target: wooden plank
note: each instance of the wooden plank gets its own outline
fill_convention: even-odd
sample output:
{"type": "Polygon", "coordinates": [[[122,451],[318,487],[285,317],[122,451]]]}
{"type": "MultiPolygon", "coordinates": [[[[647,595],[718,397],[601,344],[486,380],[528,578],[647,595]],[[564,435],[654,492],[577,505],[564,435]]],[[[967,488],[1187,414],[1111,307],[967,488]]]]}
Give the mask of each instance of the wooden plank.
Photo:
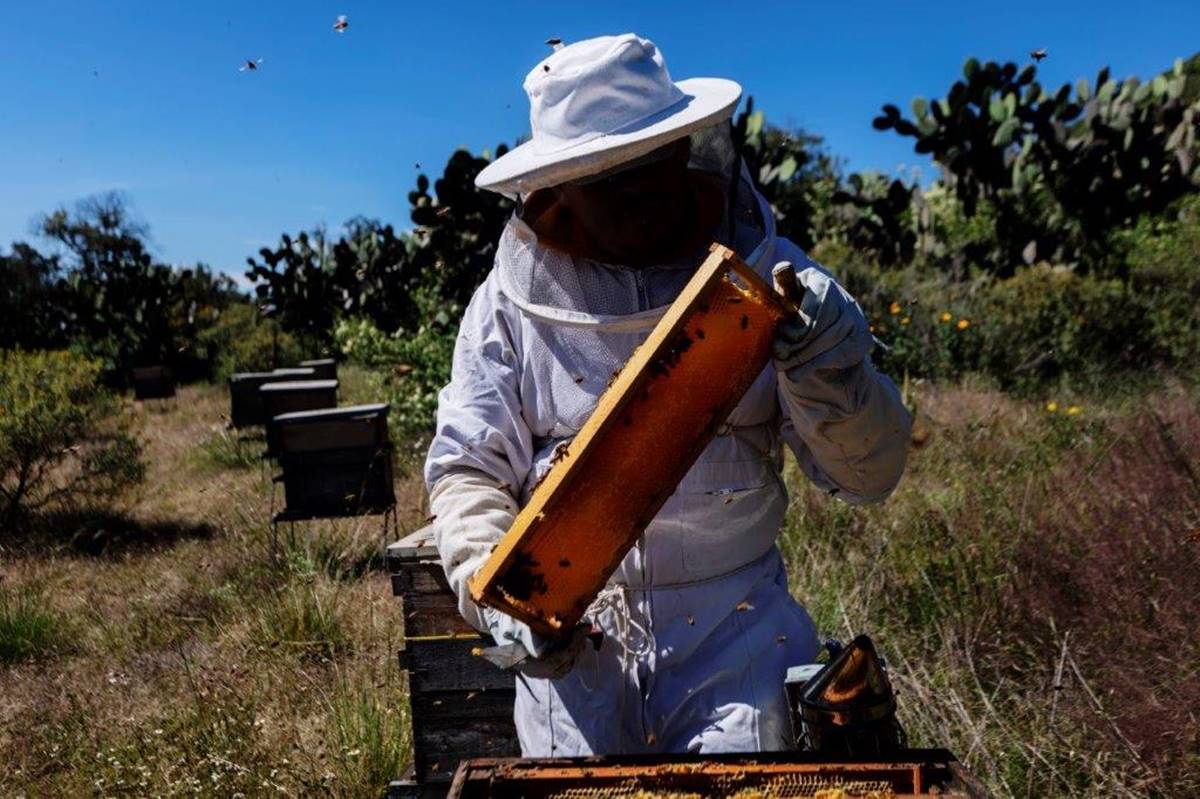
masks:
{"type": "Polygon", "coordinates": [[[790,312],[779,297],[729,249],[717,245],[648,337],[631,357],[584,426],[543,481],[470,585],[474,600],[523,620],[542,635],[554,636],[574,626],[630,548],[674,490],[769,359],[775,325],[790,312]]]}
{"type": "Polygon", "coordinates": [[[402,601],[404,624],[405,637],[418,637],[460,635],[478,635],[477,631],[462,618],[454,594],[406,594],[402,601]]]}
{"type": "MultiPolygon", "coordinates": [[[[426,723],[457,723],[466,724],[476,721],[512,721],[516,690],[511,686],[503,689],[459,691],[431,691],[411,694],[411,706],[414,714],[419,715],[426,723]]],[[[421,730],[413,729],[417,738],[425,732],[423,726],[421,730]]]]}
{"type": "Polygon", "coordinates": [[[427,525],[416,530],[397,541],[387,546],[386,550],[389,561],[407,562],[417,560],[426,560],[438,558],[438,552],[434,542],[433,525],[427,525]]]}
{"type": "Polygon", "coordinates": [[[408,669],[411,694],[434,691],[513,689],[515,679],[513,674],[503,671],[491,663],[473,654],[473,650],[490,645],[490,640],[477,636],[466,638],[420,641],[406,640],[401,651],[402,667],[408,669]]]}
{"type": "MultiPolygon", "coordinates": [[[[470,724],[438,723],[423,730],[419,746],[414,742],[416,776],[422,781],[449,783],[460,762],[478,757],[517,757],[520,753],[511,715],[507,720],[497,720],[470,724]]],[[[420,720],[414,715],[414,729],[420,720]]]]}
{"type": "Polygon", "coordinates": [[[404,564],[392,575],[393,591],[398,597],[411,593],[431,594],[436,593],[453,593],[447,581],[440,561],[418,561],[404,564]]]}

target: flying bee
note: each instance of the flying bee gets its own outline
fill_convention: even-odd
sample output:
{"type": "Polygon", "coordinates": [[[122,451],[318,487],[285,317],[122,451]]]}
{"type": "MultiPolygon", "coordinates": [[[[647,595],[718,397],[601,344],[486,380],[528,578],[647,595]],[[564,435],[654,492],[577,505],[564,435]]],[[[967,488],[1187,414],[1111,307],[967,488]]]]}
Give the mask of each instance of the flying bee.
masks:
{"type": "Polygon", "coordinates": [[[1030,56],[1034,61],[1040,63],[1045,57],[1046,59],[1048,53],[1046,48],[1039,48],[1031,51],[1030,56]]]}
{"type": "Polygon", "coordinates": [[[345,32],[349,26],[346,15],[343,14],[338,16],[332,27],[332,30],[340,34],[345,32]]]}
{"type": "Polygon", "coordinates": [[[259,58],[254,60],[246,60],[243,65],[239,68],[239,72],[257,71],[264,59],[259,58]]]}

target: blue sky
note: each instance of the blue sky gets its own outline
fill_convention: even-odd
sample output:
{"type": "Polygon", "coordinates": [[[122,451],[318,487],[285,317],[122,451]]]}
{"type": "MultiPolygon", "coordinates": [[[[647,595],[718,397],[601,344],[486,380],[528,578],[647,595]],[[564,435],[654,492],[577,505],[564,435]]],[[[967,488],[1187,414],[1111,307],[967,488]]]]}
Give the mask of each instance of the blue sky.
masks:
{"type": "Polygon", "coordinates": [[[1200,48],[1200,2],[1020,2],[658,3],[246,2],[2,2],[0,30],[0,247],[32,237],[31,224],[38,214],[109,188],[125,191],[151,230],[156,256],[172,264],[203,262],[237,275],[249,255],[281,234],[324,223],[333,230],[357,213],[408,226],[407,197],[420,165],[432,176],[459,145],[478,151],[528,132],[527,106],[520,81],[546,51],[546,37],[576,38],[633,30],[658,42],[674,78],[711,75],[737,79],[774,122],[800,125],[822,136],[851,169],[882,169],[923,164],[902,138],[869,127],[881,103],[944,94],[967,56],[1023,62],[1033,46],[1050,49],[1040,72],[1044,86],[1088,76],[1109,63],[1117,76],[1150,75],[1200,48]],[[339,13],[348,14],[351,28],[339,37],[330,27],[339,13]],[[257,74],[236,71],[246,58],[265,59],[257,74]]]}

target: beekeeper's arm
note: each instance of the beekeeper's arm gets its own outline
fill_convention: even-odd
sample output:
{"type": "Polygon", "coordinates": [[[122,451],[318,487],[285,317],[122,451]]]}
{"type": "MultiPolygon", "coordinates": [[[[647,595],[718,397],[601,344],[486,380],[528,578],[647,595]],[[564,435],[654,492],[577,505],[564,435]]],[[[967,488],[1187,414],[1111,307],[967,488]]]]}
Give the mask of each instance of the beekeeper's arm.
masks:
{"type": "Polygon", "coordinates": [[[547,650],[547,642],[531,632],[527,625],[494,610],[478,607],[470,596],[468,582],[509,527],[518,509],[515,497],[532,467],[533,439],[521,412],[515,318],[515,311],[495,286],[491,277],[477,291],[463,317],[454,352],[451,380],[439,395],[436,431],[425,466],[436,545],[449,583],[456,595],[461,616],[477,629],[492,634],[500,644],[519,642],[536,655],[547,650]]]}
{"type": "Polygon", "coordinates": [[[789,242],[779,252],[793,262],[799,287],[805,291],[804,318],[782,323],[775,341],[775,365],[778,373],[780,401],[785,411],[782,433],[795,453],[804,472],[817,486],[852,504],[862,504],[884,500],[897,485],[905,465],[912,420],[892,380],[875,370],[869,355],[874,340],[861,309],[849,294],[824,270],[789,242]]]}

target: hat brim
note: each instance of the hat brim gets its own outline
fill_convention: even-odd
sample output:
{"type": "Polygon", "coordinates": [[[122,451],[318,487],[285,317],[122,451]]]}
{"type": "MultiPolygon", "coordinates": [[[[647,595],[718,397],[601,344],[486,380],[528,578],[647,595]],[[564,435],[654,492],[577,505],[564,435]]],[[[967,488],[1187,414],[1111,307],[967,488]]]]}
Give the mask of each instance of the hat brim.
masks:
{"type": "Polygon", "coordinates": [[[538,153],[531,140],[521,144],[488,165],[476,177],[475,186],[512,197],[598,173],[642,156],[669,142],[710,126],[730,117],[741,97],[741,86],[734,81],[717,78],[691,78],[675,83],[685,96],[682,102],[664,112],[644,120],[635,128],[600,136],[577,145],[550,153],[538,153]]]}

